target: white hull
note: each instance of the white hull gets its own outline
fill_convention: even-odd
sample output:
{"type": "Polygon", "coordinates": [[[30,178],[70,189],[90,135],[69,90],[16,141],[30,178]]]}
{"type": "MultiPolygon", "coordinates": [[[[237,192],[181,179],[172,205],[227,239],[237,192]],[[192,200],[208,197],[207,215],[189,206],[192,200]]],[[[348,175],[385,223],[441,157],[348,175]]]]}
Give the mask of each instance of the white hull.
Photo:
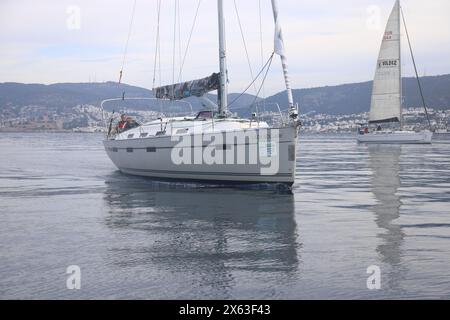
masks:
{"type": "MultiPolygon", "coordinates": [[[[279,145],[273,149],[274,154],[278,160],[277,171],[273,173],[263,173],[265,168],[271,165],[264,165],[259,162],[255,163],[243,164],[231,163],[226,161],[227,153],[233,148],[235,156],[240,145],[229,145],[225,143],[212,147],[223,151],[224,164],[207,164],[203,162],[183,164],[175,164],[172,158],[178,142],[174,142],[170,135],[157,137],[153,136],[144,138],[130,139],[104,140],[104,145],[108,156],[121,172],[128,174],[159,179],[196,180],[217,183],[279,183],[292,185],[295,179],[296,157],[297,129],[294,125],[277,129],[267,129],[270,130],[279,130],[279,145]]],[[[249,159],[250,146],[259,147],[258,139],[250,139],[244,144],[247,159],[249,159]]],[[[251,131],[258,133],[258,129],[232,131],[236,135],[249,133],[251,131]]],[[[194,145],[191,150],[193,155],[196,151],[203,151],[206,146],[194,145]]],[[[196,136],[204,137],[216,133],[201,133],[196,136]]],[[[191,139],[195,139],[196,134],[188,135],[191,139]]]]}
{"type": "Polygon", "coordinates": [[[434,138],[450,138],[450,132],[435,132],[434,134],[434,138]]]}
{"type": "MultiPolygon", "coordinates": [[[[269,128],[268,124],[259,120],[259,116],[252,116],[252,119],[241,119],[232,115],[229,111],[228,97],[227,56],[226,48],[223,0],[217,0],[219,31],[219,61],[220,73],[201,79],[162,86],[153,89],[156,98],[161,101],[176,101],[191,97],[201,98],[205,107],[209,107],[210,111],[200,111],[196,117],[182,117],[162,118],[136,127],[137,123],[130,121],[126,124],[119,122],[116,130],[112,130],[113,117],[109,123],[110,127],[104,145],[108,155],[115,165],[124,173],[161,179],[195,180],[224,183],[279,183],[292,185],[295,179],[297,135],[300,123],[298,119],[298,108],[294,103],[288,75],[287,60],[284,51],[284,45],[276,0],[271,0],[276,29],[273,53],[258,77],[269,70],[274,54],[280,55],[289,105],[288,121],[282,120],[282,128],[269,128]],[[217,105],[208,99],[206,93],[218,90],[217,105]]],[[[161,57],[161,50],[157,50],[155,60],[161,57]]],[[[102,102],[102,106],[107,101],[117,101],[117,99],[109,99],[102,102]]],[[[156,74],[156,63],[154,73],[156,74]]]]}
{"type": "Polygon", "coordinates": [[[432,142],[433,133],[429,131],[416,132],[400,131],[395,131],[391,132],[377,132],[361,135],[357,139],[359,143],[374,144],[431,144],[432,142]]]}

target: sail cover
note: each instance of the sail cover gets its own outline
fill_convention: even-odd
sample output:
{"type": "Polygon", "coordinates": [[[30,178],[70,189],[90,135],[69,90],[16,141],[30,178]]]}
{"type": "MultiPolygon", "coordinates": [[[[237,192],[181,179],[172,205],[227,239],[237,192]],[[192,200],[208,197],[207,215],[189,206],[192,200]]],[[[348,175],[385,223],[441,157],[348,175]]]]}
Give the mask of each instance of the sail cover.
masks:
{"type": "Polygon", "coordinates": [[[398,0],[395,4],[387,24],[378,59],[377,64],[372,93],[370,117],[370,123],[397,122],[401,121],[401,70],[400,25],[400,5],[398,0]]]}
{"type": "Polygon", "coordinates": [[[220,88],[220,80],[219,73],[213,73],[211,76],[201,79],[160,87],[154,89],[155,95],[156,98],[160,99],[181,100],[193,96],[200,97],[211,91],[216,90],[220,88]]]}

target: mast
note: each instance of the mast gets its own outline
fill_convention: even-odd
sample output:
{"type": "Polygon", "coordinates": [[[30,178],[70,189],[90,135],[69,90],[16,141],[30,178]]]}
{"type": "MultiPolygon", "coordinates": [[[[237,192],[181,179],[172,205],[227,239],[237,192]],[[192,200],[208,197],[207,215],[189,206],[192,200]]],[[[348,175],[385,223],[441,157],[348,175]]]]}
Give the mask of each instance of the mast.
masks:
{"type": "Polygon", "coordinates": [[[284,49],[284,45],[282,32],[280,23],[278,17],[278,5],[276,0],[271,0],[274,19],[276,27],[275,42],[275,53],[280,55],[283,70],[285,81],[286,89],[288,97],[288,102],[291,109],[295,107],[293,97],[288,71],[288,65],[287,60],[284,49]]]}
{"type": "Polygon", "coordinates": [[[226,52],[225,26],[223,7],[223,0],[218,0],[218,13],[219,35],[219,52],[220,74],[220,88],[218,92],[218,100],[219,114],[222,116],[226,116],[228,103],[227,99],[228,93],[227,73],[226,52]]]}
{"type": "Polygon", "coordinates": [[[400,93],[400,120],[399,118],[400,124],[400,129],[402,132],[403,128],[403,93],[402,72],[402,57],[401,42],[402,44],[401,37],[401,16],[400,7],[401,9],[400,1],[398,1],[398,18],[399,38],[399,43],[400,41],[399,48],[399,67],[400,71],[399,73],[400,93]]]}

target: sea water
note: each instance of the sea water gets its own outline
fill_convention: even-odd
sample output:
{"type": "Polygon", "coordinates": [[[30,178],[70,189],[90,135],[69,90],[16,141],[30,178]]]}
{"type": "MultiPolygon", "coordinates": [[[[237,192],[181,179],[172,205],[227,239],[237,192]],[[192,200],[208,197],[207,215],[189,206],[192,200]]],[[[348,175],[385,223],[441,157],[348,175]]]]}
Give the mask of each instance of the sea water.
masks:
{"type": "Polygon", "coordinates": [[[195,184],[158,182],[121,174],[106,156],[102,144],[102,135],[88,134],[2,133],[0,139],[0,299],[7,299],[249,299],[327,299],[450,298],[450,145],[437,141],[432,145],[376,146],[358,145],[352,135],[301,135],[299,141],[296,181],[292,193],[262,188],[226,188],[195,184]],[[378,289],[370,285],[374,268],[379,268],[378,289]],[[78,287],[71,285],[75,275],[78,287]]]}

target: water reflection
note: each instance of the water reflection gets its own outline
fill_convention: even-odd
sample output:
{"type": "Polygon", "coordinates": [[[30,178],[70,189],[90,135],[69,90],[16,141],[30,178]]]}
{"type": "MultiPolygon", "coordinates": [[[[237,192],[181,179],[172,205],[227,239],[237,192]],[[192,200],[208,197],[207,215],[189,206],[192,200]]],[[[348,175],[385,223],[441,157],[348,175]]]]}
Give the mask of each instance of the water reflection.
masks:
{"type": "Polygon", "coordinates": [[[375,215],[375,221],[378,227],[382,229],[381,233],[377,235],[382,243],[376,248],[381,257],[381,261],[387,264],[391,269],[388,276],[387,284],[390,289],[399,289],[399,283],[402,278],[403,271],[401,263],[401,248],[405,235],[401,226],[394,222],[400,218],[400,212],[401,202],[398,193],[401,183],[399,174],[400,166],[401,146],[397,145],[374,145],[369,147],[370,165],[372,172],[372,191],[378,202],[373,208],[375,215]]]}
{"type": "Polygon", "coordinates": [[[221,297],[227,297],[228,289],[232,287],[236,280],[236,273],[260,273],[279,284],[284,282],[288,284],[297,273],[299,262],[297,254],[299,247],[294,216],[294,200],[292,194],[278,194],[272,191],[259,191],[216,188],[203,188],[198,185],[187,185],[153,182],[147,179],[126,176],[119,173],[109,175],[106,181],[107,186],[104,198],[108,213],[105,224],[123,237],[122,245],[110,245],[112,263],[119,267],[142,266],[173,272],[178,272],[199,281],[221,297]],[[127,243],[127,239],[139,240],[139,244],[127,243]]]}

